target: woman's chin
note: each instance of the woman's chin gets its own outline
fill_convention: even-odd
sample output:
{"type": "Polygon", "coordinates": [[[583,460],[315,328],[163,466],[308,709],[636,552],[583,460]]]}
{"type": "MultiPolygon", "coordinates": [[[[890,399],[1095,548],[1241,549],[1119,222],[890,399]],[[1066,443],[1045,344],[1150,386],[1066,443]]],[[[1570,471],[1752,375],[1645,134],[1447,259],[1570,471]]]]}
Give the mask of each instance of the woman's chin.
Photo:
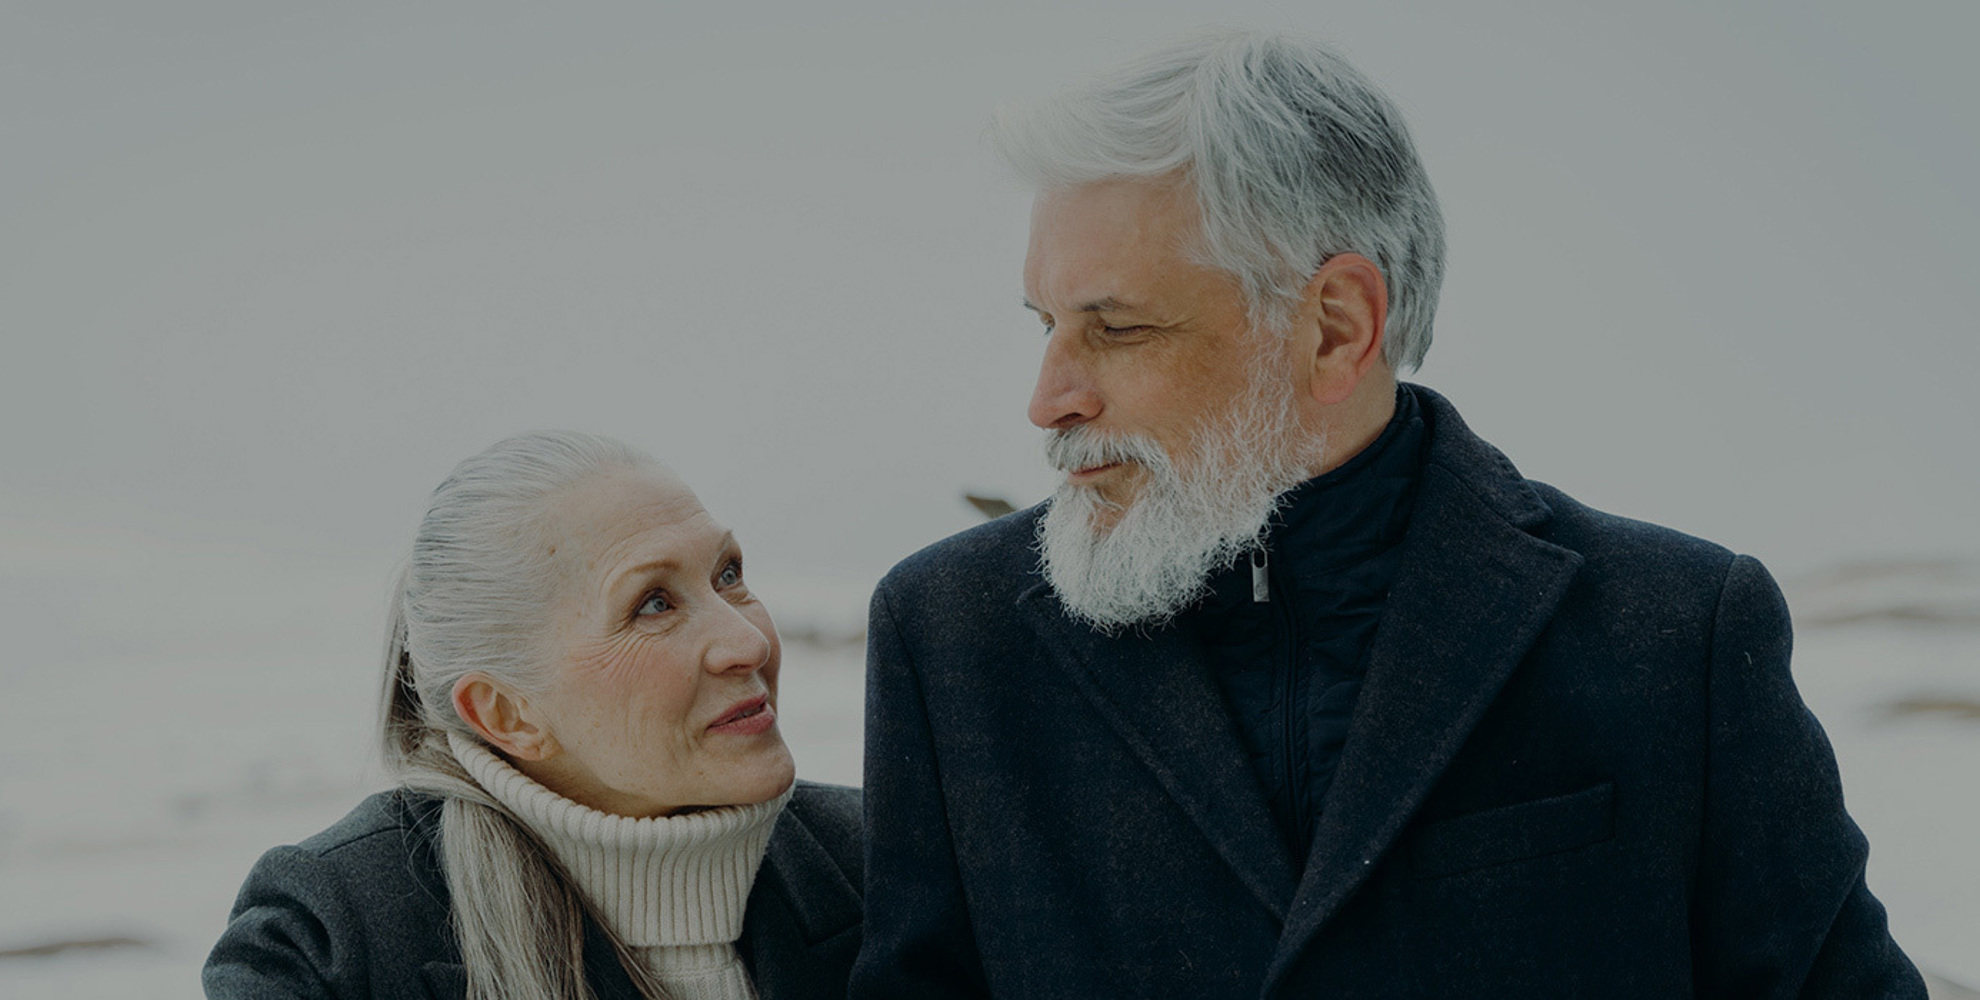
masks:
{"type": "MultiPolygon", "coordinates": [[[[708,798],[719,799],[720,806],[744,806],[757,804],[775,799],[791,787],[795,779],[795,761],[779,735],[772,731],[768,736],[766,744],[743,759],[733,761],[724,771],[719,786],[711,789],[708,798]]],[[[709,805],[696,808],[714,808],[718,805],[709,805]]]]}
{"type": "Polygon", "coordinates": [[[753,796],[744,804],[753,804],[776,798],[792,786],[796,777],[795,760],[779,735],[773,748],[765,748],[764,759],[753,768],[755,778],[752,782],[753,796]]]}

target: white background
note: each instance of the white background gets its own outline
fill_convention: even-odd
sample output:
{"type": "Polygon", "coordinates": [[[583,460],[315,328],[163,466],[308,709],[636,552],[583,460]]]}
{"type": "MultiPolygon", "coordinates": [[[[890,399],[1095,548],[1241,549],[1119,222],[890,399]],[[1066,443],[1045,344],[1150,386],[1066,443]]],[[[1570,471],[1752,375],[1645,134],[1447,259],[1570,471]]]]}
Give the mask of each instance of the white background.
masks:
{"type": "MultiPolygon", "coordinates": [[[[1526,471],[1598,506],[1698,533],[1759,556],[1790,584],[1850,563],[1980,556],[1980,409],[1968,386],[1979,368],[1980,70],[1968,52],[1980,15],[1967,3],[1840,4],[1292,3],[666,5],[111,3],[0,1],[0,824],[0,951],[63,939],[129,935],[146,946],[0,961],[0,993],[119,993],[137,975],[183,994],[253,854],[334,819],[374,777],[361,771],[386,585],[430,489],[456,460],[515,430],[563,425],[618,435],[675,465],[744,541],[757,582],[788,631],[856,632],[870,584],[898,557],[974,521],[963,490],[1034,500],[1051,486],[1023,412],[1041,341],[1018,301],[1027,196],[999,171],[982,137],[990,113],[1212,19],[1327,36],[1405,108],[1450,222],[1450,268],[1425,381],[1526,471]]],[[[1804,632],[1804,683],[1841,747],[1853,805],[1879,849],[1900,942],[1941,969],[1980,983],[1980,877],[1969,858],[1980,725],[1877,722],[1873,706],[1920,691],[1980,694],[1980,632],[1804,632]]],[[[857,780],[858,650],[792,645],[790,734],[812,775],[857,780]]]]}

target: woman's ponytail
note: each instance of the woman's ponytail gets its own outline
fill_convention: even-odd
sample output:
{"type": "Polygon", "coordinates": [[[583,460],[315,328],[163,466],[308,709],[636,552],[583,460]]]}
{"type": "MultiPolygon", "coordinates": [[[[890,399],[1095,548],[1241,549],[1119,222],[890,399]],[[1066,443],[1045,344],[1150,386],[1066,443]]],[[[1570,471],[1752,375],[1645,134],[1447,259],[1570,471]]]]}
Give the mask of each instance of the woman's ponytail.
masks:
{"type": "Polygon", "coordinates": [[[407,579],[412,571],[408,568],[402,571],[394,588],[388,619],[381,700],[379,733],[386,765],[393,773],[401,773],[424,739],[429,726],[424,717],[424,704],[418,691],[407,639],[407,621],[405,611],[407,579]]]}

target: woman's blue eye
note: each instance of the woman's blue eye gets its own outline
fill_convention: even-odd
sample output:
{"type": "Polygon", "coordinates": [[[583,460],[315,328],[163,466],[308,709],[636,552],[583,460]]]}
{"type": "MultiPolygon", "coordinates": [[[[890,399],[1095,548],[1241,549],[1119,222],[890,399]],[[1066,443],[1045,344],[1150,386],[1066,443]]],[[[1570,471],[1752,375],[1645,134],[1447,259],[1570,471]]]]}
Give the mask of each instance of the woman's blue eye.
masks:
{"type": "Polygon", "coordinates": [[[724,568],[718,579],[718,585],[725,588],[735,586],[741,582],[741,570],[738,564],[732,563],[724,568]]]}
{"type": "Polygon", "coordinates": [[[648,596],[635,611],[637,615],[650,615],[662,613],[673,608],[664,594],[655,593],[648,596]]]}

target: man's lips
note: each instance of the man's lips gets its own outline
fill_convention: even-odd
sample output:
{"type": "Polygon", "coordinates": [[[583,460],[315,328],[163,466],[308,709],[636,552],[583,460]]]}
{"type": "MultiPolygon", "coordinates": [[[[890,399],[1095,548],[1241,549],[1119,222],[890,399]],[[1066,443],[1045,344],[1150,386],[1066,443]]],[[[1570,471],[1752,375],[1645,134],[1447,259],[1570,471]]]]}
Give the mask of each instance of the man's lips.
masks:
{"type": "Polygon", "coordinates": [[[752,735],[766,731],[774,725],[776,718],[775,709],[769,705],[766,695],[758,695],[737,703],[706,728],[710,732],[744,735],[752,735]]]}
{"type": "Polygon", "coordinates": [[[1113,462],[1072,470],[1067,475],[1068,482],[1079,483],[1091,480],[1121,467],[1123,463],[1113,462]]]}

